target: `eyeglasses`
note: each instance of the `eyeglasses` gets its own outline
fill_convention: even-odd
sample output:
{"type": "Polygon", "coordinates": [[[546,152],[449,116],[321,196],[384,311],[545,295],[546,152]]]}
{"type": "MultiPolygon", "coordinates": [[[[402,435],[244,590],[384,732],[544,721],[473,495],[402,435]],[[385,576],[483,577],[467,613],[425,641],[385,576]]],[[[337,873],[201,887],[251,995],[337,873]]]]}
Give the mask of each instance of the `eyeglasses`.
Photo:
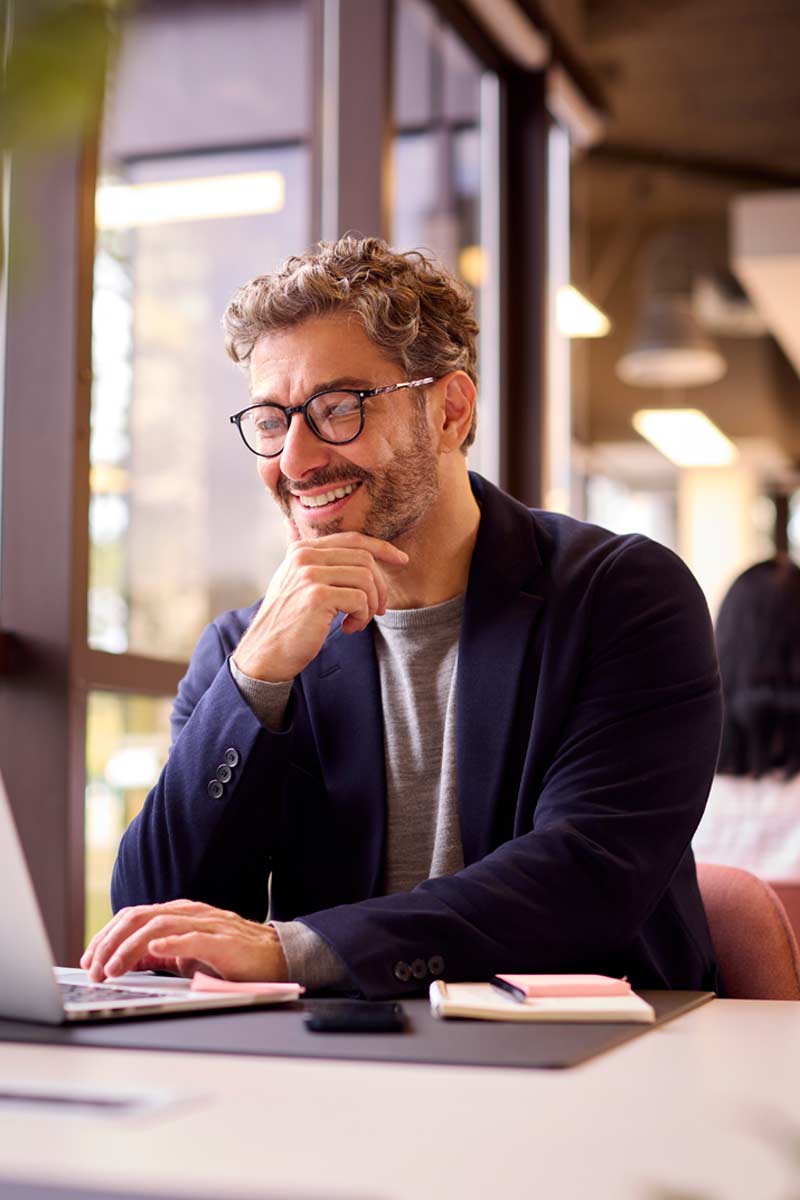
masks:
{"type": "Polygon", "coordinates": [[[314,394],[301,405],[288,408],[268,402],[253,405],[229,417],[231,424],[236,425],[247,448],[258,456],[269,458],[278,456],[284,447],[291,419],[296,414],[301,414],[311,431],[323,442],[340,445],[354,441],[364,429],[364,400],[410,388],[416,388],[435,382],[434,376],[425,378],[369,389],[346,389],[326,390],[314,394]]]}

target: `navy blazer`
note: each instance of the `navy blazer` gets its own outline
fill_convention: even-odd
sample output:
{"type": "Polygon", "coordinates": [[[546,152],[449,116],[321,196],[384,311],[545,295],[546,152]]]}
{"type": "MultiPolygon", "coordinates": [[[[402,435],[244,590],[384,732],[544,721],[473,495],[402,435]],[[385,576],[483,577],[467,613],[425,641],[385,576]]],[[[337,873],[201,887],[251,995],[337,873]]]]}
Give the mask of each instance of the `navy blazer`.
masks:
{"type": "Polygon", "coordinates": [[[670,551],[639,535],[619,536],[562,515],[530,511],[475,474],[470,477],[482,513],[468,581],[459,650],[457,686],[457,788],[465,867],[455,875],[427,880],[409,892],[382,896],[386,803],[381,697],[372,629],[345,636],[337,619],[318,657],[295,679],[284,732],[264,729],[236,689],[227,661],[258,606],[224,614],[204,631],[179,690],[173,713],[173,745],[162,775],[122,839],[111,888],[114,907],[189,897],[265,920],[270,872],[272,918],[301,918],[339,953],[360,992],[371,998],[407,994],[426,988],[433,974],[480,981],[499,971],[591,971],[628,976],[637,987],[715,988],[716,968],[690,847],[714,774],[721,723],[720,689],[711,626],[703,596],[686,566],[670,551]]]}

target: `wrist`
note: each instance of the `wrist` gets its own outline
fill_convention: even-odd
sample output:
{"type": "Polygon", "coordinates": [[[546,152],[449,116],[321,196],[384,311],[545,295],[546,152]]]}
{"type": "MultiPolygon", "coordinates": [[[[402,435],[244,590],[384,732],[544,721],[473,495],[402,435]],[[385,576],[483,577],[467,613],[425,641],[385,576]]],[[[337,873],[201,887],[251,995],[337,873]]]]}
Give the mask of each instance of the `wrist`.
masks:
{"type": "Polygon", "coordinates": [[[273,960],[270,972],[270,978],[276,982],[289,982],[288,964],[278,932],[271,924],[266,924],[265,929],[270,945],[270,953],[273,960]]]}
{"type": "Polygon", "coordinates": [[[238,649],[231,656],[231,662],[238,672],[247,679],[256,681],[261,683],[279,685],[291,684],[294,678],[288,671],[275,670],[274,663],[269,667],[258,659],[238,649]]]}

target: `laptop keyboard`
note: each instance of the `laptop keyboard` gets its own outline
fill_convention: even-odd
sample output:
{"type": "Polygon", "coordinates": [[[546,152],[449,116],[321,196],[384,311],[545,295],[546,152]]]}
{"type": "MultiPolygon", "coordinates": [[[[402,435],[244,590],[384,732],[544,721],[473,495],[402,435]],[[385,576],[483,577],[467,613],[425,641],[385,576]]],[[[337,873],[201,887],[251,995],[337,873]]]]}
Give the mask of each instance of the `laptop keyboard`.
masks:
{"type": "Polygon", "coordinates": [[[99,986],[72,984],[60,982],[59,986],[61,991],[62,1000],[66,1003],[95,1003],[99,1004],[117,1001],[148,998],[161,1000],[165,999],[165,993],[150,991],[140,988],[132,989],[105,985],[99,986]]]}

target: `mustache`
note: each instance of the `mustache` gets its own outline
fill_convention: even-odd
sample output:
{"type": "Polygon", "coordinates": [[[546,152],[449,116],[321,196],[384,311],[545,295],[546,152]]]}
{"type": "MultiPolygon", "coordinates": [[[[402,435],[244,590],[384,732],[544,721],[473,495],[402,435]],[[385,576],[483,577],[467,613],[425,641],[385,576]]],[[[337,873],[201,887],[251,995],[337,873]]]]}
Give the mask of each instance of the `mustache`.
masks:
{"type": "Polygon", "coordinates": [[[291,494],[298,494],[328,485],[333,485],[344,482],[351,482],[358,481],[368,486],[372,478],[371,473],[354,465],[347,468],[341,467],[331,467],[316,472],[312,477],[304,479],[302,483],[295,482],[291,483],[284,474],[279,476],[275,490],[279,498],[287,502],[291,494]]]}

